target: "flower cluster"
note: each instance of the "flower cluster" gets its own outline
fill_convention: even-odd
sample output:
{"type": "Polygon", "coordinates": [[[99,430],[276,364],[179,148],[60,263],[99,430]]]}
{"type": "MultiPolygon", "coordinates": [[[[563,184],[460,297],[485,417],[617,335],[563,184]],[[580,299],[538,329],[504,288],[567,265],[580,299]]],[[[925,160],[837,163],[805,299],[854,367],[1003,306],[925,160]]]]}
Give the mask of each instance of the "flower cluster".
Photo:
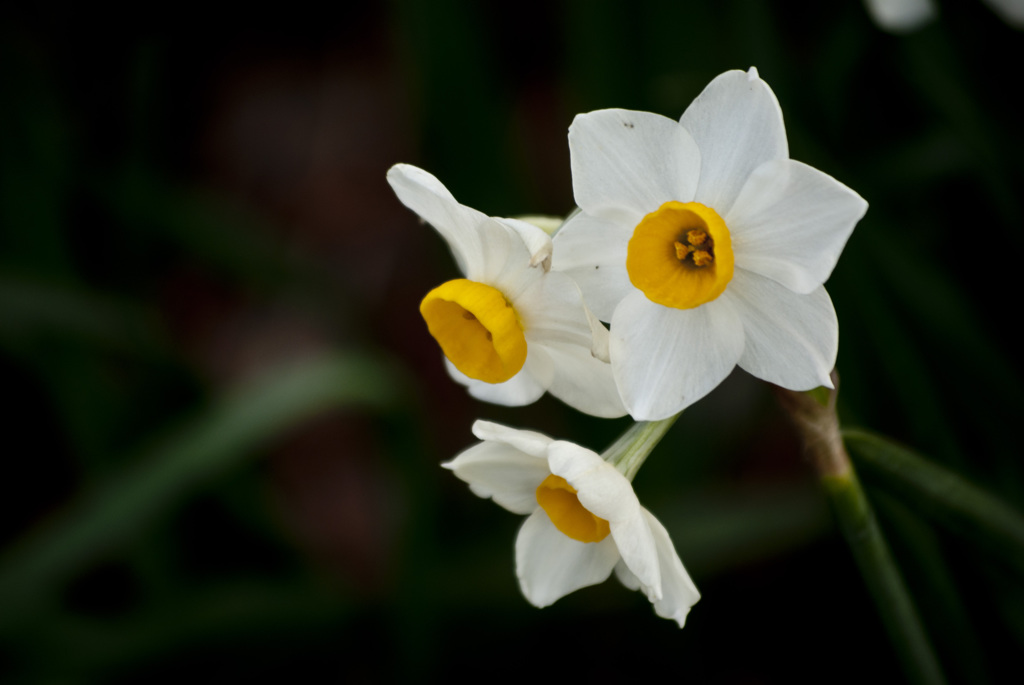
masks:
{"type": "MultiPolygon", "coordinates": [[[[821,171],[790,159],[781,110],[772,91],[753,68],[716,77],[676,121],[651,113],[611,109],[578,115],[568,130],[573,188],[578,210],[551,236],[532,222],[488,216],[459,203],[435,177],[410,165],[395,165],[387,179],[402,202],[433,226],[446,240],[463,275],[430,291],[420,305],[421,314],[443,353],[449,373],[478,399],[511,406],[529,404],[548,392],[579,411],[602,417],[629,415],[637,421],[667,421],[714,389],[737,366],[761,379],[798,391],[828,385],[838,346],[838,322],[824,285],[867,203],[854,192],[821,171]]],[[[445,464],[477,494],[527,517],[516,541],[517,574],[525,598],[540,608],[581,587],[604,581],[613,571],[627,587],[644,591],[658,614],[680,624],[699,597],[663,526],[638,501],[629,482],[653,443],[634,449],[640,461],[632,464],[535,433],[478,421],[472,429],[481,442],[445,464]]]]}

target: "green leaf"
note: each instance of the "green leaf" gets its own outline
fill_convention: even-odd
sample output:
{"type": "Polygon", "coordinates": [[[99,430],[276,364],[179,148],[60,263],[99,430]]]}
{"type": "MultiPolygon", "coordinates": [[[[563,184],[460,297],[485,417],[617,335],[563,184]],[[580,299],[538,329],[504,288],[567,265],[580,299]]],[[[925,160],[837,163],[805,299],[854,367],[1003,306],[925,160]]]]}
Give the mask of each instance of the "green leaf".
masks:
{"type": "Polygon", "coordinates": [[[84,341],[114,350],[167,355],[169,348],[162,335],[157,315],[153,309],[118,296],[89,291],[80,286],[0,274],[0,345],[17,349],[37,347],[41,336],[48,335],[84,341]]]}
{"type": "Polygon", "coordinates": [[[939,537],[930,524],[899,500],[882,491],[872,490],[870,495],[888,539],[893,540],[894,552],[911,588],[920,601],[918,605],[922,619],[929,628],[939,654],[956,681],[982,685],[993,682],[986,664],[979,630],[965,604],[966,595],[958,588],[939,537]]]}
{"type": "Polygon", "coordinates": [[[916,504],[922,511],[955,532],[978,543],[1024,573],[1024,515],[985,490],[970,483],[951,471],[936,465],[906,449],[876,435],[861,430],[845,430],[843,435],[858,467],[877,484],[900,496],[908,503],[916,504]]]}
{"type": "Polygon", "coordinates": [[[11,626],[24,611],[39,603],[47,591],[105,554],[143,533],[147,526],[191,492],[237,466],[284,432],[326,409],[350,406],[386,407],[396,401],[397,374],[379,358],[358,354],[328,355],[274,369],[240,387],[196,417],[178,426],[132,461],[136,466],[80,496],[47,526],[20,542],[0,563],[0,606],[6,607],[0,616],[0,628],[11,626]]]}

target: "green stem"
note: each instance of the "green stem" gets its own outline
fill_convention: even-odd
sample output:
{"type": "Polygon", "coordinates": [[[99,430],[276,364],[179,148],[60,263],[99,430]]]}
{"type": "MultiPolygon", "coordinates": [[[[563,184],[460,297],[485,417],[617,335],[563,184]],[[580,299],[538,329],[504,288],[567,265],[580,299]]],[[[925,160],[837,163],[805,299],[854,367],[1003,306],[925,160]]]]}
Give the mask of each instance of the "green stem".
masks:
{"type": "MultiPolygon", "coordinates": [[[[945,679],[897,566],[889,550],[842,441],[837,413],[835,409],[837,389],[824,394],[821,389],[806,393],[777,388],[777,397],[793,421],[829,498],[844,535],[902,664],[905,673],[912,683],[941,684],[945,679]]],[[[838,389],[838,378],[833,371],[833,383],[838,389]]]]}
{"type": "Polygon", "coordinates": [[[1024,571],[1024,515],[988,492],[968,482],[959,476],[879,436],[860,430],[845,430],[843,437],[852,450],[858,465],[864,469],[865,476],[907,501],[920,503],[922,511],[954,531],[982,545],[1011,564],[1020,571],[1024,571]]]}
{"type": "Polygon", "coordinates": [[[885,625],[890,639],[902,659],[905,673],[913,683],[945,683],[944,677],[895,562],[882,535],[870,505],[853,469],[841,476],[824,475],[821,479],[844,534],[885,625]]]}
{"type": "Polygon", "coordinates": [[[644,422],[636,422],[620,436],[618,440],[606,449],[602,456],[607,461],[616,467],[631,482],[649,454],[660,441],[681,414],[677,414],[663,420],[644,422]]]}

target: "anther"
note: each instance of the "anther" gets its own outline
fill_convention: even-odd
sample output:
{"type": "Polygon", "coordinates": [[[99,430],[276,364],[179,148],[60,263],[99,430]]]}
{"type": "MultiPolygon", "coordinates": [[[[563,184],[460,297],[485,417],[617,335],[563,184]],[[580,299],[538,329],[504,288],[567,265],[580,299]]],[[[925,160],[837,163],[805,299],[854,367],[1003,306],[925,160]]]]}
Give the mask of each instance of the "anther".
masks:
{"type": "Polygon", "coordinates": [[[708,265],[713,261],[713,256],[708,251],[702,250],[697,250],[693,252],[693,261],[696,266],[701,267],[708,265]]]}
{"type": "Polygon", "coordinates": [[[687,239],[690,244],[695,246],[703,244],[707,238],[707,234],[703,231],[699,230],[690,230],[687,234],[687,239]]]}
{"type": "Polygon", "coordinates": [[[687,255],[693,248],[678,241],[675,241],[674,244],[677,259],[681,260],[685,259],[687,255]]]}

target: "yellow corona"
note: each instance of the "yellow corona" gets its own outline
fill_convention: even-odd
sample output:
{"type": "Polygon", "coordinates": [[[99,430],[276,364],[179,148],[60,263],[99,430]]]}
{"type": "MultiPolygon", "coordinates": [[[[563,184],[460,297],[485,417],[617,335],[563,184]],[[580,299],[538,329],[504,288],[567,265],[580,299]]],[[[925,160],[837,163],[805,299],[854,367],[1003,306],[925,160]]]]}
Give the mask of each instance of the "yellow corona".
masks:
{"type": "Polygon", "coordinates": [[[551,474],[536,488],[536,496],[538,503],[545,511],[556,528],[568,537],[581,542],[599,542],[610,534],[609,522],[593,514],[580,503],[575,489],[562,477],[551,474]]]}
{"type": "Polygon", "coordinates": [[[679,309],[692,309],[713,300],[723,293],[733,276],[734,260],[729,229],[715,210],[695,202],[685,203],[670,201],[645,216],[636,227],[628,245],[626,267],[631,283],[655,303],[679,309]]]}
{"type": "Polygon", "coordinates": [[[420,311],[430,332],[454,366],[466,376],[492,384],[508,381],[522,369],[527,357],[527,345],[524,333],[515,310],[500,291],[491,286],[465,279],[454,279],[430,291],[420,304],[420,311]]]}

